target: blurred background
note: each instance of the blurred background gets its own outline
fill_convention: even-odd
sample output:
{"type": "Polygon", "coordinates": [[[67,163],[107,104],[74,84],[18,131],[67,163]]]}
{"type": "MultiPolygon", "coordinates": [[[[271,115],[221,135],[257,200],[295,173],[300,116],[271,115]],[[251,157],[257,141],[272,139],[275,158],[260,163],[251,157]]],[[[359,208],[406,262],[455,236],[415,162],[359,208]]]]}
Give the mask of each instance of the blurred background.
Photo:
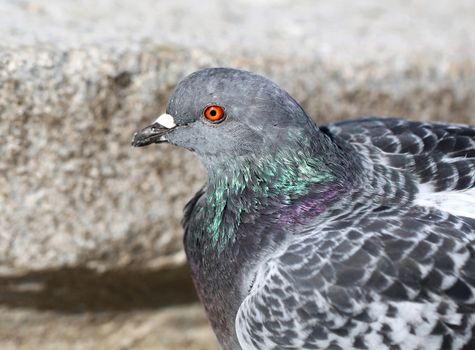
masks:
{"type": "Polygon", "coordinates": [[[165,1],[149,0],[0,0],[0,349],[140,349],[217,349],[216,342],[194,292],[185,263],[180,222],[183,206],[205,179],[203,169],[194,155],[170,146],[131,149],[130,142],[134,131],[152,122],[165,108],[168,95],[179,79],[199,68],[222,65],[247,69],[266,75],[288,90],[319,124],[366,115],[392,115],[418,120],[437,120],[475,124],[475,2],[471,0],[359,0],[312,1],[308,0],[165,1]]]}

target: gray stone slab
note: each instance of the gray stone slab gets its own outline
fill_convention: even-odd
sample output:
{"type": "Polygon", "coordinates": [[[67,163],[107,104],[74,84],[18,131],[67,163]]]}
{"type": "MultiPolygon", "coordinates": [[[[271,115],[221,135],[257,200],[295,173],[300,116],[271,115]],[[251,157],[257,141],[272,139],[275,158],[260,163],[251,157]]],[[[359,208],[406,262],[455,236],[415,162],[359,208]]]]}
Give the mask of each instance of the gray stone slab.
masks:
{"type": "Polygon", "coordinates": [[[441,120],[475,123],[475,4],[469,0],[447,1],[390,1],[382,3],[374,0],[321,2],[280,0],[276,1],[178,1],[126,0],[80,1],[41,0],[0,2],[0,156],[0,270],[6,273],[67,267],[87,267],[104,270],[128,265],[154,267],[184,263],[179,222],[183,205],[204,180],[203,168],[192,154],[168,146],[131,149],[129,145],[133,132],[150,121],[164,109],[168,94],[181,77],[201,67],[223,65],[248,69],[267,75],[287,89],[319,123],[362,115],[396,115],[422,120],[441,120]]]}

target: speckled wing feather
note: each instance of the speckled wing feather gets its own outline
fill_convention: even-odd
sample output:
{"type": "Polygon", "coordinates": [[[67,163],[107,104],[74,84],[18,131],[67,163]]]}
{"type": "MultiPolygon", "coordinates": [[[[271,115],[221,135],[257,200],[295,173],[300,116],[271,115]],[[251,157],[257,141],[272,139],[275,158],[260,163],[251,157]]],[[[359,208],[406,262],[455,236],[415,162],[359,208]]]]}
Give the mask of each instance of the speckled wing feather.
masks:
{"type": "MultiPolygon", "coordinates": [[[[251,291],[242,304],[236,318],[236,329],[242,349],[431,349],[473,349],[472,329],[475,323],[475,219],[454,213],[454,208],[422,201],[421,193],[427,198],[435,194],[472,191],[475,184],[475,129],[464,126],[421,123],[389,119],[369,119],[331,125],[322,129],[333,138],[347,141],[364,156],[367,164],[367,185],[356,191],[347,210],[335,210],[337,214],[291,238],[281,250],[261,262],[251,291]],[[393,194],[391,202],[383,204],[370,200],[378,188],[393,194]]],[[[468,208],[461,208],[463,213],[474,213],[468,208]]],[[[470,203],[471,193],[465,199],[470,203]]]]}
{"type": "Polygon", "coordinates": [[[295,240],[286,250],[263,264],[252,290],[242,305],[237,317],[237,329],[243,349],[460,349],[470,338],[474,320],[475,255],[474,251],[475,221],[416,207],[406,211],[368,215],[357,222],[345,221],[334,223],[322,230],[295,240]]]}
{"type": "Polygon", "coordinates": [[[420,184],[430,184],[435,191],[456,190],[462,190],[474,187],[475,183],[475,128],[465,125],[416,122],[390,118],[369,118],[366,119],[336,123],[327,127],[334,136],[339,137],[352,144],[360,152],[366,154],[374,161],[380,161],[389,166],[415,173],[420,184]]]}

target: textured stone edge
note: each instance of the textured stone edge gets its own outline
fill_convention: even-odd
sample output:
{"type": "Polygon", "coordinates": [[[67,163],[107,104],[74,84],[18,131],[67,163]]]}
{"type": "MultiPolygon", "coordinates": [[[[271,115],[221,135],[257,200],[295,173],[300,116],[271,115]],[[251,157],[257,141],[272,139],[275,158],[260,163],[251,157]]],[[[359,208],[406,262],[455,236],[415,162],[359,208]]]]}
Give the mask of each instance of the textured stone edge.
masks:
{"type": "MultiPolygon", "coordinates": [[[[91,80],[94,89],[87,93],[95,95],[87,100],[90,117],[107,123],[112,117],[119,121],[120,135],[123,140],[130,138],[131,130],[150,121],[150,117],[163,110],[169,93],[180,78],[196,69],[212,66],[230,66],[254,71],[263,74],[276,81],[293,95],[319,124],[330,121],[366,115],[386,115],[406,117],[410,119],[475,123],[475,61],[438,62],[435,57],[396,57],[390,60],[361,63],[333,62],[316,57],[312,60],[293,57],[254,57],[250,54],[214,53],[199,49],[177,48],[144,43],[133,43],[122,48],[98,47],[87,47],[70,51],[60,51],[53,47],[27,47],[0,52],[0,90],[5,98],[0,105],[0,114],[12,123],[15,137],[27,135],[24,121],[36,118],[78,118],[70,100],[77,93],[73,90],[61,95],[53,95],[53,99],[45,92],[54,89],[54,82],[35,81],[37,70],[50,69],[61,79],[71,79],[82,73],[66,62],[77,61],[88,66],[86,81],[91,80]],[[125,116],[121,110],[121,100],[135,95],[141,102],[132,115],[125,116]],[[6,104],[18,106],[17,115],[7,115],[6,104]],[[134,76],[142,75],[141,85],[133,84],[134,76]],[[29,91],[37,91],[34,96],[24,95],[29,91]]],[[[134,232],[134,236],[126,235],[103,247],[73,247],[75,254],[68,260],[53,259],[44,266],[15,256],[8,259],[9,251],[3,251],[3,272],[82,266],[103,270],[132,265],[153,267],[184,264],[184,256],[179,238],[172,243],[164,255],[157,255],[152,246],[133,252],[126,249],[135,245],[130,240],[140,240],[140,232],[147,232],[151,227],[146,225],[134,232]],[[122,252],[123,258],[117,258],[117,251],[122,252]]],[[[184,190],[178,193],[173,216],[168,223],[171,236],[180,237],[181,207],[194,192],[184,190]]],[[[157,152],[143,151],[141,169],[157,165],[157,152]]],[[[204,177],[202,173],[186,181],[187,189],[197,185],[204,177]]],[[[0,217],[0,228],[4,239],[8,239],[9,226],[0,217]]],[[[149,200],[161,195],[152,189],[149,200]]],[[[172,157],[181,151],[171,150],[172,157]]],[[[194,159],[191,164],[195,168],[198,163],[194,159]]],[[[176,158],[190,160],[191,156],[176,158]]],[[[10,150],[14,158],[17,150],[10,150]]],[[[181,169],[188,164],[177,164],[181,169]]]]}

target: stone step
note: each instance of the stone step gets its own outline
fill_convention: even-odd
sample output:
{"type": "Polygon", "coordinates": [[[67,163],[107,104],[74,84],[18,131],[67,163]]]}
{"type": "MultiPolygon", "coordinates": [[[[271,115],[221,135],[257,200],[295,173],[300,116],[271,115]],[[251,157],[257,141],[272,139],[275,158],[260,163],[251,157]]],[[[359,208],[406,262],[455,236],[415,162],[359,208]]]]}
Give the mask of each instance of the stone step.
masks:
{"type": "Polygon", "coordinates": [[[227,2],[212,0],[201,1],[199,7],[191,0],[167,2],[121,0],[65,2],[61,0],[16,1],[0,2],[0,152],[2,159],[0,163],[0,271],[5,274],[70,267],[109,270],[123,267],[154,268],[184,264],[180,223],[183,206],[204,181],[204,171],[194,155],[168,146],[132,149],[129,144],[134,131],[150,122],[164,110],[168,95],[179,79],[197,69],[210,66],[231,66],[251,70],[266,75],[287,89],[319,123],[365,115],[391,115],[417,119],[475,123],[475,10],[472,0],[406,1],[396,0],[383,4],[376,0],[323,2],[279,0],[275,2],[242,0],[227,2]]]}

